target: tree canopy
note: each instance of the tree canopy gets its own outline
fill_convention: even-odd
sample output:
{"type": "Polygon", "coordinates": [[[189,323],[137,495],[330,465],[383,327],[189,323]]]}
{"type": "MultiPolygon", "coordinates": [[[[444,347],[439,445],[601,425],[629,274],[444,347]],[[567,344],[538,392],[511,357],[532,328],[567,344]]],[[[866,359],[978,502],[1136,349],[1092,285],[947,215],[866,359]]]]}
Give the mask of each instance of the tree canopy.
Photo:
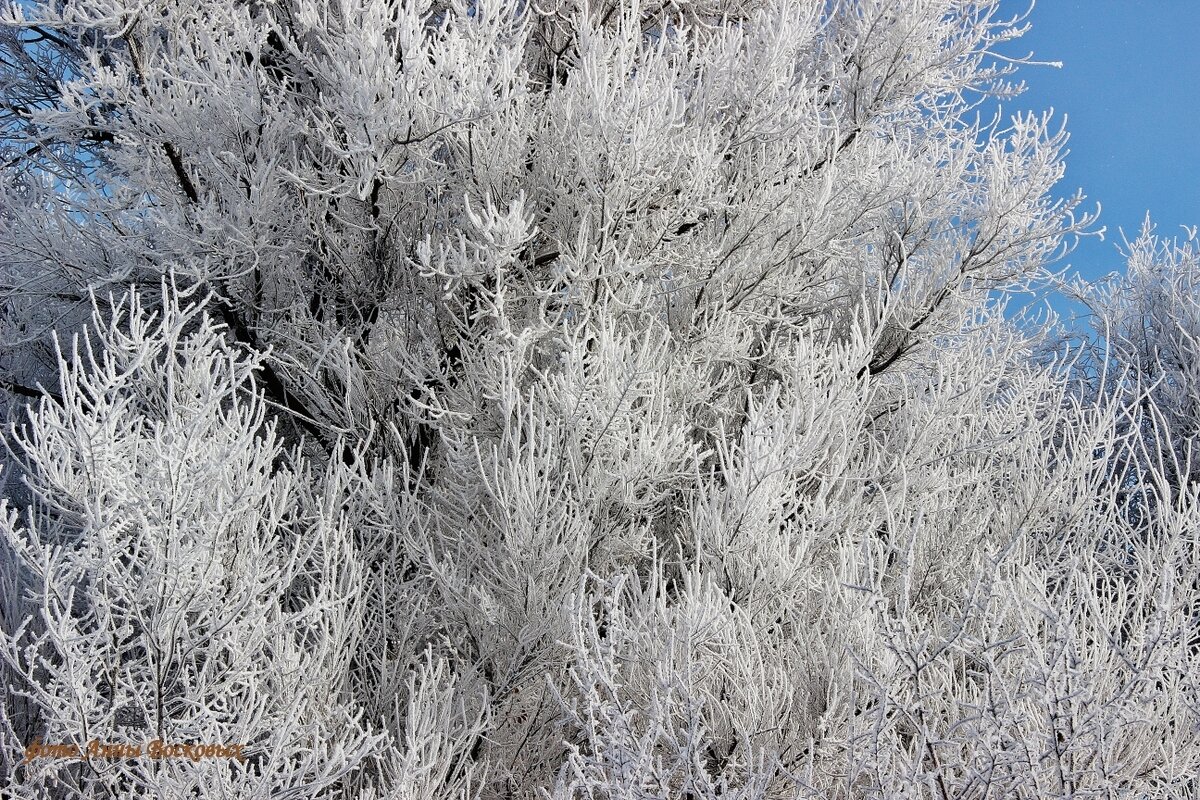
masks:
{"type": "Polygon", "coordinates": [[[1047,330],[1006,319],[995,294],[1036,283],[1093,218],[1049,193],[1062,174],[1066,134],[1045,115],[983,120],[984,100],[1014,95],[1017,65],[995,51],[1023,31],[993,0],[784,0],[645,3],[529,2],[57,0],[9,6],[0,38],[2,376],[10,402],[0,647],[6,690],[0,709],[0,771],[15,797],[794,798],[1181,796],[1197,788],[1197,508],[1191,465],[1195,317],[1194,246],[1137,245],[1125,290],[1094,290],[1111,346],[1051,352],[1047,330]],[[32,742],[240,744],[244,759],[23,758],[32,742]]]}

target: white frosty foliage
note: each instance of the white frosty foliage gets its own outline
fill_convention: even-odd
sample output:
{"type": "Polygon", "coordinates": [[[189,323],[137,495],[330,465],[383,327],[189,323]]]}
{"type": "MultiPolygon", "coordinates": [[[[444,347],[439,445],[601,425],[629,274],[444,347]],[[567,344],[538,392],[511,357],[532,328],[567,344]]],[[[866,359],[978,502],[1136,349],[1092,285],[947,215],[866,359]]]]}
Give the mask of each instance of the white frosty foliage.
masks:
{"type": "MultiPolygon", "coordinates": [[[[164,287],[161,310],[151,317],[134,297],[111,305],[111,317],[96,316],[97,341],[76,342],[60,362],[61,400],[44,400],[15,435],[35,499],[25,520],[9,508],[2,524],[9,558],[14,557],[30,616],[7,632],[1,650],[19,713],[6,716],[5,759],[18,796],[42,796],[40,787],[58,785],[74,796],[114,790],[124,796],[191,797],[196,786],[208,797],[262,797],[334,785],[371,753],[381,750],[385,739],[363,727],[347,685],[349,663],[362,636],[363,610],[359,586],[364,577],[334,479],[283,455],[274,426],[268,424],[251,375],[261,360],[226,344],[196,302],[185,306],[164,287]],[[44,758],[15,769],[24,749],[16,730],[49,743],[157,739],[169,743],[243,743],[244,764],[222,760],[149,762],[92,760],[67,766],[44,758]]],[[[413,696],[405,774],[441,769],[452,712],[452,686],[430,695],[444,679],[444,666],[430,664],[413,696]]]]}
{"type": "Polygon", "coordinates": [[[521,798],[983,798],[1182,797],[1197,792],[1197,560],[1195,247],[1135,246],[1128,290],[1096,291],[1108,350],[1046,359],[1045,332],[1006,321],[988,292],[1032,283],[1092,220],[1047,193],[1062,176],[1065,134],[1039,115],[981,125],[974,101],[1018,92],[993,50],[1022,31],[989,0],[704,0],[664,4],[551,2],[53,0],[8,6],[0,42],[2,376],[11,422],[3,571],[3,776],[18,796],[521,798]],[[35,735],[47,742],[178,740],[246,743],[247,762],[19,761],[35,735]]]}

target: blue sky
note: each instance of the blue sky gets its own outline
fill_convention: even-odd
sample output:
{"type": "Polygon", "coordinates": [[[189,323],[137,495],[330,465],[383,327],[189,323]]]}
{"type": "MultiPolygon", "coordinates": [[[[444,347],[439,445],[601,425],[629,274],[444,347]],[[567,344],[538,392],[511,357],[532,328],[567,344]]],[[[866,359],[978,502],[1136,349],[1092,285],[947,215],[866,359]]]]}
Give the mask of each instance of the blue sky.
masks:
{"type": "MultiPolygon", "coordinates": [[[[1132,240],[1149,210],[1160,235],[1183,236],[1180,226],[1200,224],[1200,0],[1039,0],[1028,20],[1033,26],[1026,36],[1006,46],[1003,53],[1024,55],[1032,51],[1037,60],[1063,62],[1062,68],[1024,66],[1017,75],[1027,83],[1027,93],[1006,105],[1006,110],[1045,110],[1052,107],[1058,119],[1065,114],[1070,138],[1066,176],[1055,189],[1063,197],[1082,188],[1092,211],[1098,201],[1102,207],[1099,224],[1108,228],[1104,241],[1088,238],[1058,267],[1068,264],[1090,279],[1124,268],[1115,244],[1121,243],[1120,227],[1132,240]]],[[[1003,0],[1001,10],[1008,16],[1026,11],[1029,0],[1003,0]]],[[[1067,305],[1055,301],[1054,306],[1064,312],[1067,305]]]]}

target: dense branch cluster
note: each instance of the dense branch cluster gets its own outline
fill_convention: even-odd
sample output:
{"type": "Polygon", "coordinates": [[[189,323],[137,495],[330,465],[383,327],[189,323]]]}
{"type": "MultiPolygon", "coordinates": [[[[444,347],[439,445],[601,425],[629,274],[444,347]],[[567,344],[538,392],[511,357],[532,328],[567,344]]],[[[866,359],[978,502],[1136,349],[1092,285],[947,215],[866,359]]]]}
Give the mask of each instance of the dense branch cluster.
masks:
{"type": "Polygon", "coordinates": [[[1049,352],[1047,329],[1006,319],[996,292],[1033,284],[1093,219],[1048,193],[1063,173],[1065,134],[1038,115],[981,123],[981,102],[1020,91],[997,47],[1023,31],[990,0],[675,0],[667,2],[320,0],[52,0],[8,6],[0,33],[0,131],[0,380],[7,397],[6,502],[0,524],[0,775],[13,797],[646,798],[977,798],[1184,797],[1199,790],[1200,508],[1193,452],[1200,430],[1196,244],[1137,240],[1123,284],[1088,289],[1098,331],[1085,347],[1049,352]],[[244,759],[23,758],[34,740],[53,746],[161,742],[239,747],[244,759]]]}

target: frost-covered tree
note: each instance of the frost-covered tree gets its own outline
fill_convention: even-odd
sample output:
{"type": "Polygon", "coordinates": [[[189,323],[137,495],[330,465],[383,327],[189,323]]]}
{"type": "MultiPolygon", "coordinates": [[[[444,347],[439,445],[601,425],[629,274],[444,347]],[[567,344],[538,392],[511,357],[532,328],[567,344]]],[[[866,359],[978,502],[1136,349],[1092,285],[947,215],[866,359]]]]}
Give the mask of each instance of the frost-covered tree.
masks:
{"type": "Polygon", "coordinates": [[[1030,281],[1089,219],[1047,193],[1061,176],[1064,135],[1041,116],[981,124],[977,100],[1016,92],[994,47],[1022,29],[979,0],[623,4],[268,0],[222,4],[64,0],[10,7],[3,40],[5,160],[0,239],[6,296],[5,387],[38,405],[13,415],[11,467],[32,490],[12,499],[6,530],[6,775],[25,791],[98,796],[106,785],[131,795],[643,798],[1172,796],[1196,774],[1195,502],[1160,504],[1133,529],[1110,464],[1141,444],[1128,430],[1160,417],[1113,394],[1081,404],[1062,364],[1034,365],[1037,336],[1006,322],[988,294],[1030,281]],[[156,725],[193,738],[246,739],[248,764],[17,764],[28,739],[149,737],[156,725]],[[94,305],[92,358],[61,357],[45,336],[82,327],[94,305]],[[226,591],[254,602],[223,619],[207,597],[226,591]]]}
{"type": "Polygon", "coordinates": [[[331,494],[306,464],[278,465],[280,445],[259,397],[237,391],[249,379],[255,363],[220,343],[207,319],[189,334],[199,313],[197,306],[181,308],[169,297],[160,319],[147,318],[136,299],[114,306],[99,346],[77,342],[60,360],[62,398],[41,403],[15,438],[26,460],[35,502],[26,520],[10,511],[0,526],[15,564],[14,589],[38,600],[2,642],[9,691],[22,712],[9,717],[4,757],[9,767],[23,755],[17,733],[51,742],[110,742],[129,730],[163,742],[246,742],[253,769],[166,762],[159,770],[134,762],[76,762],[66,771],[43,759],[20,771],[20,784],[34,785],[50,771],[81,797],[125,793],[136,784],[149,795],[185,796],[197,783],[233,796],[262,796],[296,786],[316,788],[336,780],[368,750],[372,740],[356,724],[351,705],[329,700],[346,697],[346,660],[356,645],[362,614],[354,586],[362,572],[331,494]],[[301,741],[308,744],[302,760],[295,761],[301,741]]]}
{"type": "Polygon", "coordinates": [[[1160,239],[1147,219],[1138,237],[1126,246],[1127,267],[1124,273],[1114,274],[1081,295],[1090,308],[1093,337],[1089,343],[1090,391],[1095,395],[1116,395],[1140,409],[1143,423],[1155,417],[1158,423],[1138,431],[1144,441],[1144,457],[1115,465],[1126,472],[1132,503],[1144,502],[1144,471],[1160,472],[1167,478],[1171,499],[1186,495],[1189,486],[1200,480],[1200,338],[1200,243],[1193,230],[1185,241],[1160,239]]]}
{"type": "MultiPolygon", "coordinates": [[[[148,314],[134,295],[105,306],[113,313],[95,318],[98,342],[89,338],[59,355],[61,398],[43,400],[14,438],[23,456],[34,500],[25,519],[10,510],[0,524],[5,544],[8,605],[0,651],[7,678],[0,760],[17,796],[34,797],[53,786],[67,796],[264,797],[317,794],[385,751],[386,734],[365,726],[349,668],[364,633],[363,566],[348,528],[342,467],[318,471],[296,454],[285,454],[253,379],[261,359],[230,347],[196,303],[188,304],[164,287],[159,315],[148,314]],[[240,746],[235,758],[202,753],[158,759],[151,743],[240,746]],[[27,742],[74,743],[91,757],[58,762],[38,758],[27,742]],[[141,747],[141,759],[107,759],[88,748],[129,739],[141,747]]],[[[438,714],[434,721],[452,727],[452,680],[431,662],[413,671],[423,682],[409,687],[410,714],[438,714]]],[[[422,731],[419,715],[409,722],[435,746],[452,728],[422,731]]]]}
{"type": "MultiPolygon", "coordinates": [[[[840,334],[870,315],[873,376],[955,326],[970,295],[1027,275],[1060,240],[1068,207],[1051,205],[1043,191],[1059,177],[1062,134],[1048,135],[1045,119],[1023,118],[1003,132],[975,125],[972,101],[987,90],[1007,91],[987,49],[1016,33],[984,2],[621,5],[353,2],[153,3],[73,1],[11,9],[5,35],[7,160],[5,257],[13,342],[31,338],[101,286],[157,282],[169,268],[215,291],[214,310],[241,342],[275,351],[262,380],[269,399],[327,450],[340,434],[362,438],[383,418],[398,424],[375,440],[379,451],[434,465],[439,432],[430,396],[470,395],[468,360],[491,344],[565,324],[588,331],[602,320],[659,320],[675,336],[747,353],[741,375],[727,375],[737,392],[789,328],[807,319],[840,334]]],[[[11,352],[9,386],[35,390],[37,380],[21,380],[35,354],[11,352]]]]}

